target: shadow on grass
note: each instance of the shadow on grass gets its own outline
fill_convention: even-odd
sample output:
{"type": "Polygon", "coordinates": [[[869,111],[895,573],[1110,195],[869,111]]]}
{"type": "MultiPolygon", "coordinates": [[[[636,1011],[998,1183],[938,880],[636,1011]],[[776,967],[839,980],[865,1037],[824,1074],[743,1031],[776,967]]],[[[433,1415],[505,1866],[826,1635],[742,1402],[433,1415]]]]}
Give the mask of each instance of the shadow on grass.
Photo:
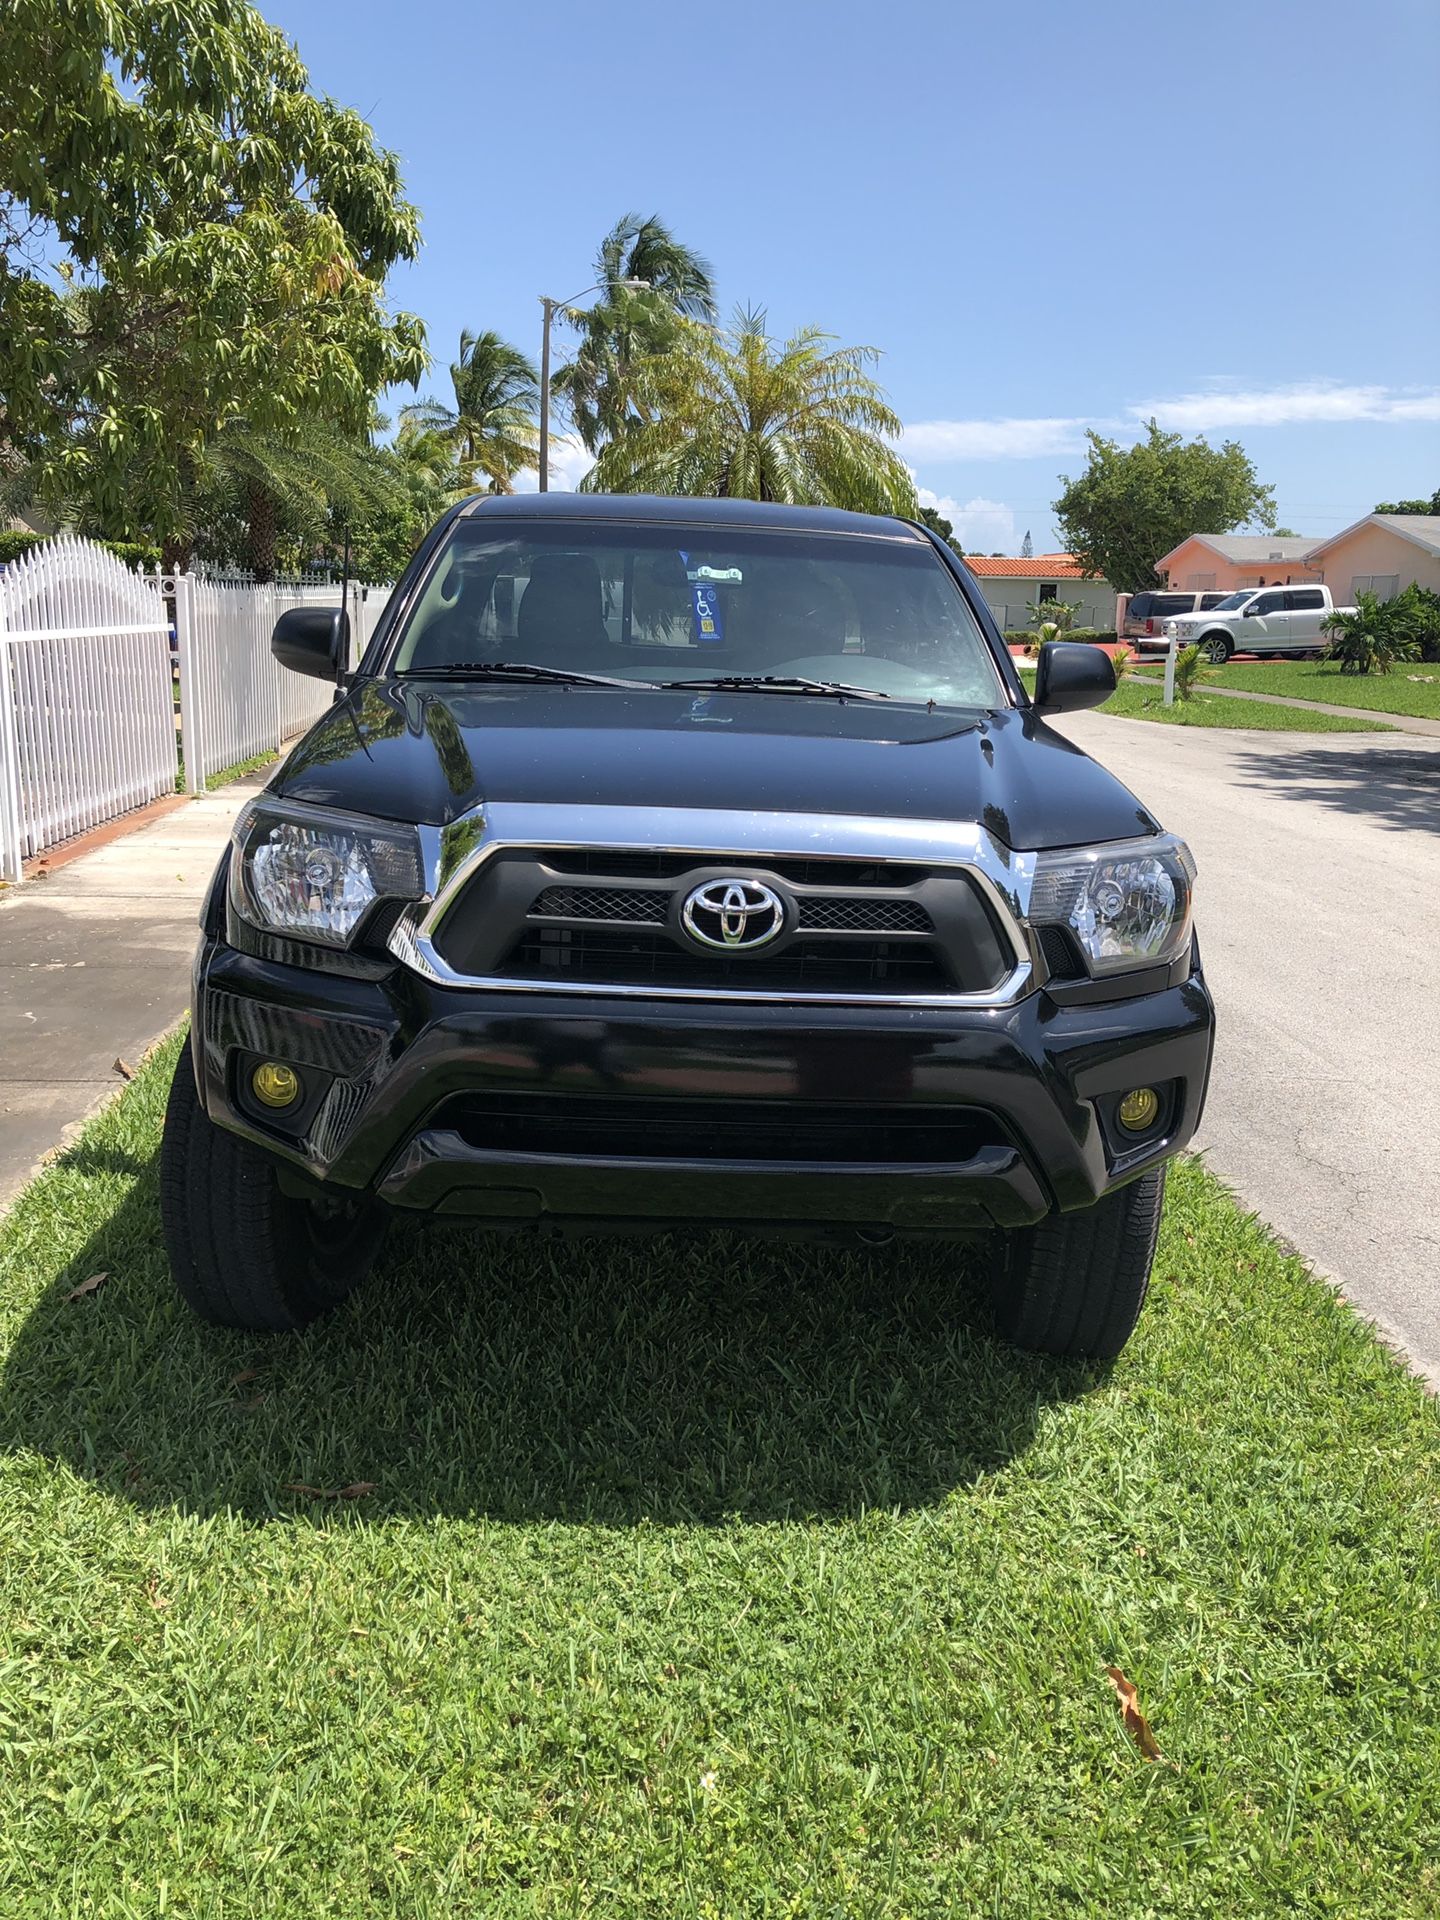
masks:
{"type": "Polygon", "coordinates": [[[1287,798],[1318,804],[1349,815],[1368,814],[1384,827],[1440,833],[1440,742],[1430,747],[1413,743],[1344,749],[1306,747],[1253,749],[1237,755],[1234,769],[1239,779],[1287,798]]]}
{"type": "Polygon", "coordinates": [[[298,1336],[261,1340],[202,1327],[174,1296],[160,1243],[155,1160],[40,1297],[14,1339],[0,1386],[0,1445],[51,1457],[135,1506],[266,1519],[438,1514],[627,1525],[828,1516],[931,1504],[1023,1451],[1045,1402],[1079,1393],[1102,1376],[1097,1368],[1055,1366],[1016,1354],[990,1335],[976,1275],[979,1254],[936,1248],[850,1252],[716,1235],[648,1241],[547,1241],[392,1227],[369,1281],[337,1315],[298,1336]],[[343,1503],[290,1489],[344,1487],[374,1482],[374,1492],[343,1503]],[[95,1296],[69,1302],[69,1288],[100,1269],[112,1277],[95,1296]]]}

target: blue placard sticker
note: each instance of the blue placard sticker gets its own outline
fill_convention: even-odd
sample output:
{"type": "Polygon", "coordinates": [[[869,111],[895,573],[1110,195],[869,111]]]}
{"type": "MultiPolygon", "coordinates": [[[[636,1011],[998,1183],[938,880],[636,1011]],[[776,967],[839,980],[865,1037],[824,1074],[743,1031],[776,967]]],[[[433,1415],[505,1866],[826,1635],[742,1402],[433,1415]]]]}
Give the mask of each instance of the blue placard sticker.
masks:
{"type": "Polygon", "coordinates": [[[698,645],[721,645],[724,641],[724,627],[717,590],[713,586],[697,583],[692,586],[694,636],[698,645]]]}

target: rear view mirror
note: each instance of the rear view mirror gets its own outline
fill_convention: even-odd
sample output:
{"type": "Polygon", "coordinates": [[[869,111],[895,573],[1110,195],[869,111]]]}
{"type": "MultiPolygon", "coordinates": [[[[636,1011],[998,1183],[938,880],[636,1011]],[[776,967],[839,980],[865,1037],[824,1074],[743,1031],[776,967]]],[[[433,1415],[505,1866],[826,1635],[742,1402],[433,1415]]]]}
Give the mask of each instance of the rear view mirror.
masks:
{"type": "Polygon", "coordinates": [[[1084,642],[1048,642],[1041,647],[1038,660],[1033,704],[1036,709],[1046,712],[1076,711],[1101,705],[1114,691],[1117,684],[1109,656],[1100,648],[1084,642]]]}
{"type": "Polygon", "coordinates": [[[285,667],[295,672],[336,681],[349,663],[349,622],[347,613],[339,607],[302,606],[283,613],[272,630],[271,649],[274,657],[285,667]]]}

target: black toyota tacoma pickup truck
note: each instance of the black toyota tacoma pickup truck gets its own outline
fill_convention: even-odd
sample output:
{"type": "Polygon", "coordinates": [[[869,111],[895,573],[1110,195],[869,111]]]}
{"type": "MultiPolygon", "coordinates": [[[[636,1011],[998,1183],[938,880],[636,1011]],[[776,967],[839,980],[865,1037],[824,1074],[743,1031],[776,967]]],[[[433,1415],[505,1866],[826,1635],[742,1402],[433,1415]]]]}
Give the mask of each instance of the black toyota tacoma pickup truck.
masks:
{"type": "Polygon", "coordinates": [[[1017,1344],[1056,1354],[1114,1355],[1137,1321],[1153,1258],[1167,1162],[1197,1128],[1211,1060],[1213,1015],[1191,927],[1192,857],[1121,784],[1046,724],[1045,714],[1099,704],[1115,684],[1102,650],[1049,644],[1028,695],[970,574],[925,528],[899,520],[741,502],[556,495],[467,500],[437,524],[403,576],[356,671],[342,613],[310,607],[283,615],[272,646],[286,667],[338,680],[337,700],[240,816],[203,908],[191,1031],[168,1106],[162,1170],[165,1237],[180,1292],[209,1321],[248,1328],[297,1328],[347,1296],[370,1266],[384,1216],[434,1215],[491,1229],[592,1232],[717,1226],[870,1243],[907,1235],[987,1242],[997,1324],[1017,1344]]]}

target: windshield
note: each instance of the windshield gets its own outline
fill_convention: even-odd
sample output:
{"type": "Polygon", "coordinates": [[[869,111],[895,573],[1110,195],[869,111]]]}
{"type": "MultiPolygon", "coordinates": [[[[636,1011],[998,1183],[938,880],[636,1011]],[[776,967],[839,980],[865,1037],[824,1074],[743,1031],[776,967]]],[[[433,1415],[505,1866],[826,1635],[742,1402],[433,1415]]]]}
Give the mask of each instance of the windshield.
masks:
{"type": "Polygon", "coordinates": [[[1214,603],[1212,611],[1235,610],[1245,605],[1253,596],[1254,590],[1248,589],[1234,592],[1214,603]]]}
{"type": "Polygon", "coordinates": [[[971,707],[995,707],[1006,700],[1000,675],[957,583],[928,543],[912,539],[685,526],[506,520],[503,531],[482,514],[460,523],[439,556],[400,635],[390,670],[402,675],[505,661],[646,683],[768,676],[844,683],[899,699],[971,707]]]}

